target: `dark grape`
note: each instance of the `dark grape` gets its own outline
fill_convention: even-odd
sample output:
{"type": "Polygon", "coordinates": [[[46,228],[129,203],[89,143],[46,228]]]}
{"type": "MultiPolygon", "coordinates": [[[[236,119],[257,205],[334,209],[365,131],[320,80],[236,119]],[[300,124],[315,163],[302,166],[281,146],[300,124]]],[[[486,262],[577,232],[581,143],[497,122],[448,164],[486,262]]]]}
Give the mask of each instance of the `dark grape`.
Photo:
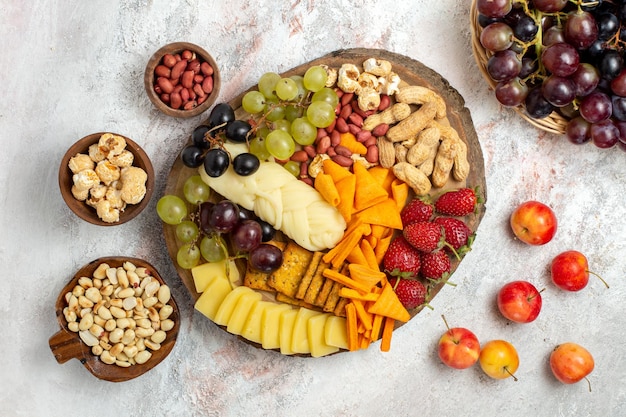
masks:
{"type": "Polygon", "coordinates": [[[515,107],[523,103],[528,93],[528,87],[517,77],[497,84],[495,88],[495,94],[498,101],[503,105],[509,107],[515,107]]]}
{"type": "Polygon", "coordinates": [[[525,101],[525,105],[527,113],[532,117],[537,119],[541,119],[546,117],[554,111],[555,107],[544,98],[540,87],[536,87],[530,91],[525,101]]]}
{"type": "Polygon", "coordinates": [[[626,97],[626,69],[622,69],[618,75],[611,81],[610,86],[613,93],[622,97],[626,97]]]}
{"type": "Polygon", "coordinates": [[[196,168],[203,164],[204,160],[204,150],[194,145],[189,145],[184,147],[180,154],[181,160],[186,167],[192,168],[196,168]]]}
{"type": "Polygon", "coordinates": [[[536,9],[543,12],[548,13],[552,13],[561,11],[567,4],[569,0],[533,0],[533,4],[536,9]]]}
{"type": "Polygon", "coordinates": [[[267,242],[273,239],[276,233],[276,229],[269,223],[260,219],[257,220],[261,227],[262,231],[262,242],[267,242]]]}
{"type": "Polygon", "coordinates": [[[494,81],[505,81],[519,75],[522,68],[522,63],[516,53],[511,50],[506,50],[497,52],[488,59],[487,66],[487,70],[489,74],[494,81]]]}
{"type": "Polygon", "coordinates": [[[226,124],[225,134],[226,138],[234,142],[239,143],[246,143],[248,134],[250,132],[251,128],[250,124],[242,120],[235,120],[226,124]]]}
{"type": "Polygon", "coordinates": [[[221,233],[228,233],[239,223],[239,207],[234,203],[228,200],[222,200],[214,205],[210,213],[209,222],[210,227],[214,230],[221,233]]]}
{"type": "Polygon", "coordinates": [[[283,257],[283,253],[281,249],[269,243],[263,243],[249,253],[249,263],[251,267],[260,272],[269,273],[277,269],[282,265],[283,257]]]}
{"type": "Polygon", "coordinates": [[[620,22],[618,18],[615,14],[605,12],[601,14],[596,18],[596,22],[598,26],[598,38],[603,40],[607,40],[614,36],[618,31],[620,26],[620,22]]]}
{"type": "Polygon", "coordinates": [[[538,70],[538,62],[536,56],[524,56],[522,59],[522,66],[519,75],[520,79],[525,79],[533,73],[538,70]]]}
{"type": "Polygon", "coordinates": [[[622,69],[623,65],[623,59],[621,55],[617,50],[605,50],[600,60],[599,66],[598,68],[602,77],[608,80],[611,80],[617,76],[618,76],[622,69]]]}
{"type": "Polygon", "coordinates": [[[500,22],[495,22],[484,28],[480,35],[480,43],[487,50],[495,52],[509,49],[513,43],[514,37],[513,30],[507,24],[500,22]]]}
{"type": "Polygon", "coordinates": [[[567,124],[565,131],[566,138],[572,143],[580,145],[586,143],[591,140],[590,131],[590,126],[592,125],[581,117],[577,117],[570,120],[567,124]]]}
{"type": "Polygon", "coordinates": [[[569,12],[565,24],[565,38],[568,43],[578,49],[587,49],[592,43],[598,39],[598,30],[595,19],[591,13],[584,11],[569,12]]]}
{"type": "Polygon", "coordinates": [[[204,167],[206,172],[209,176],[214,178],[219,177],[227,170],[230,163],[230,159],[228,154],[225,150],[218,148],[213,148],[207,152],[205,158],[204,163],[204,167]]]}
{"type": "Polygon", "coordinates": [[[208,234],[212,233],[214,231],[210,224],[210,220],[211,214],[214,204],[215,203],[209,202],[202,202],[199,207],[198,221],[200,229],[203,233],[208,234]]]}
{"type": "Polygon", "coordinates": [[[256,216],[253,211],[247,209],[241,206],[239,206],[239,218],[241,221],[246,220],[255,220],[256,216]]]}
{"type": "Polygon", "coordinates": [[[256,248],[261,244],[262,234],[262,230],[260,224],[254,220],[244,220],[236,225],[230,233],[231,243],[236,253],[244,252],[248,252],[256,248]]]}
{"type": "Polygon", "coordinates": [[[604,120],[600,122],[592,124],[590,130],[592,140],[595,146],[605,149],[610,148],[616,145],[619,140],[620,134],[619,130],[611,120],[604,120]]]}
{"type": "Polygon", "coordinates": [[[233,158],[233,169],[238,175],[242,176],[246,176],[250,175],[254,173],[258,170],[260,166],[260,162],[257,156],[251,153],[242,153],[233,158]]]}
{"type": "Polygon", "coordinates": [[[477,0],[476,5],[478,12],[483,15],[490,17],[503,17],[507,15],[512,9],[512,0],[477,0]]]}
{"type": "Polygon", "coordinates": [[[600,75],[597,69],[592,65],[588,63],[581,63],[575,72],[571,75],[570,79],[575,83],[576,89],[576,95],[580,97],[585,96],[595,90],[599,83],[600,79],[600,75]]]}
{"type": "Polygon", "coordinates": [[[588,95],[581,100],[579,107],[580,115],[586,120],[591,123],[596,123],[608,119],[612,113],[612,103],[610,97],[601,92],[597,91],[588,95]]]}
{"type": "Polygon", "coordinates": [[[513,28],[515,37],[519,40],[523,42],[528,42],[534,39],[538,32],[539,28],[535,22],[531,17],[524,14],[519,19],[515,24],[513,28]]]}
{"type": "Polygon", "coordinates": [[[542,62],[546,69],[556,76],[563,77],[567,77],[572,74],[577,70],[580,60],[579,55],[575,48],[567,43],[560,42],[562,43],[555,43],[545,48],[542,53],[541,58],[542,62]]]}
{"type": "Polygon", "coordinates": [[[565,38],[563,28],[559,26],[550,26],[542,35],[542,43],[545,47],[555,43],[565,42],[565,38]]]}
{"type": "Polygon", "coordinates": [[[215,106],[212,110],[209,116],[209,126],[212,128],[219,126],[224,125],[235,120],[235,116],[234,111],[231,106],[227,103],[220,103],[215,106]]]}
{"type": "Polygon", "coordinates": [[[542,85],[542,92],[547,101],[557,107],[562,107],[567,105],[573,101],[576,95],[576,88],[574,82],[567,78],[551,75],[545,79],[542,85]]]}
{"type": "Polygon", "coordinates": [[[204,125],[200,125],[193,130],[192,137],[192,141],[194,145],[203,148],[207,148],[211,145],[209,143],[205,138],[205,136],[210,130],[209,126],[204,125]]]}
{"type": "Polygon", "coordinates": [[[617,120],[626,122],[626,97],[612,96],[611,100],[612,102],[612,117],[617,120]]]}

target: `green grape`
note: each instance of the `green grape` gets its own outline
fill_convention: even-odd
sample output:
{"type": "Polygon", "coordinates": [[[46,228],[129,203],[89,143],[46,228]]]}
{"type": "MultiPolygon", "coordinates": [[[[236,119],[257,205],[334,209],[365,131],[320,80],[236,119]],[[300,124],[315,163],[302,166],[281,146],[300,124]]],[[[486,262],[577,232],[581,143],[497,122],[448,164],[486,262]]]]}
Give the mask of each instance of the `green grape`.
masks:
{"type": "Polygon", "coordinates": [[[297,118],[302,116],[304,112],[303,107],[299,106],[291,105],[289,105],[285,107],[285,119],[291,122],[297,118]]]}
{"type": "Polygon", "coordinates": [[[249,152],[255,155],[261,161],[267,160],[271,156],[266,147],[265,139],[259,136],[258,136],[250,141],[249,146],[249,152]]]}
{"type": "Polygon", "coordinates": [[[157,214],[164,223],[172,225],[178,225],[187,215],[187,207],[184,201],[180,197],[173,195],[163,195],[157,203],[156,208],[157,214]]]}
{"type": "Polygon", "coordinates": [[[287,160],[292,156],[295,150],[295,143],[290,134],[282,130],[274,130],[266,137],[266,145],[267,149],[271,155],[280,160],[287,160]]]}
{"type": "Polygon", "coordinates": [[[197,205],[203,202],[208,201],[210,194],[210,188],[202,179],[199,175],[195,175],[188,178],[185,182],[183,188],[183,193],[186,200],[190,203],[197,205]]]}
{"type": "Polygon", "coordinates": [[[276,73],[272,72],[267,72],[262,74],[258,82],[257,86],[259,91],[267,98],[276,98],[275,89],[276,85],[281,78],[281,76],[276,73]]]}
{"type": "Polygon", "coordinates": [[[190,269],[198,265],[200,258],[200,251],[197,245],[190,243],[186,243],[180,247],[177,253],[177,263],[181,268],[186,269],[190,269]]]}
{"type": "Polygon", "coordinates": [[[267,136],[271,131],[271,130],[269,127],[265,126],[260,126],[256,131],[256,136],[262,139],[265,139],[267,136]]]}
{"type": "Polygon", "coordinates": [[[185,220],[180,223],[176,226],[176,235],[181,242],[185,243],[189,243],[195,240],[199,233],[199,229],[195,222],[189,220],[185,220]]]}
{"type": "Polygon", "coordinates": [[[281,119],[272,123],[272,129],[270,130],[282,130],[289,133],[290,131],[291,126],[291,122],[285,119],[281,119]]]}
{"type": "Polygon", "coordinates": [[[300,165],[298,162],[292,161],[288,161],[288,162],[283,165],[283,166],[286,170],[292,174],[297,177],[300,173],[300,165]]]}
{"type": "Polygon", "coordinates": [[[266,115],[266,119],[269,121],[274,121],[279,120],[284,118],[285,114],[285,108],[283,105],[279,105],[278,98],[268,99],[267,98],[264,112],[266,115]]]}
{"type": "Polygon", "coordinates": [[[296,119],[291,123],[291,127],[290,132],[295,142],[303,146],[313,144],[317,136],[317,129],[306,117],[301,117],[296,119]]]}
{"type": "Polygon", "coordinates": [[[334,89],[325,87],[312,94],[311,101],[325,101],[332,105],[334,109],[339,103],[339,99],[334,89]]]}
{"type": "Polygon", "coordinates": [[[298,88],[298,93],[296,97],[293,99],[299,102],[306,96],[308,91],[307,90],[304,86],[303,80],[303,76],[299,75],[293,75],[288,78],[290,78],[295,81],[296,84],[298,88]]]}
{"type": "Polygon", "coordinates": [[[249,91],[243,96],[242,101],[242,106],[243,110],[251,114],[255,114],[259,113],[263,111],[265,107],[265,96],[261,92],[257,91],[249,91]]]}
{"type": "Polygon", "coordinates": [[[298,88],[296,82],[290,78],[281,78],[275,87],[277,97],[282,100],[288,101],[292,100],[296,98],[298,94],[298,88]]]}
{"type": "Polygon", "coordinates": [[[303,79],[303,84],[305,88],[313,92],[317,92],[324,87],[328,76],[326,71],[320,66],[310,66],[305,73],[303,79]]]}
{"type": "Polygon", "coordinates": [[[335,114],[334,107],[330,104],[324,101],[316,101],[311,103],[307,109],[306,116],[310,123],[319,128],[325,128],[331,125],[335,118],[335,114]]]}
{"type": "Polygon", "coordinates": [[[206,261],[211,262],[217,262],[225,259],[226,255],[224,252],[225,244],[223,240],[219,235],[215,234],[216,235],[204,236],[200,243],[200,252],[202,256],[206,261]]]}

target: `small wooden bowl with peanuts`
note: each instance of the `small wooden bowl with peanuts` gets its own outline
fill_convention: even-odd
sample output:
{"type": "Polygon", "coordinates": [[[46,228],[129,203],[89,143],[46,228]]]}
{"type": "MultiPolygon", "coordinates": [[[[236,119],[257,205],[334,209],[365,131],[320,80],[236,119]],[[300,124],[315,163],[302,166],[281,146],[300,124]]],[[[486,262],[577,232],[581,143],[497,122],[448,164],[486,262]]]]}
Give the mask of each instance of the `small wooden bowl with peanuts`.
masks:
{"type": "Polygon", "coordinates": [[[128,257],[102,257],[82,266],[60,292],[55,307],[60,330],[49,339],[49,345],[57,361],[62,364],[74,358],[78,359],[90,373],[100,379],[112,382],[121,382],[135,378],[151,370],[167,357],[172,350],[176,341],[180,324],[179,309],[168,287],[154,267],[144,260],[128,257]]]}

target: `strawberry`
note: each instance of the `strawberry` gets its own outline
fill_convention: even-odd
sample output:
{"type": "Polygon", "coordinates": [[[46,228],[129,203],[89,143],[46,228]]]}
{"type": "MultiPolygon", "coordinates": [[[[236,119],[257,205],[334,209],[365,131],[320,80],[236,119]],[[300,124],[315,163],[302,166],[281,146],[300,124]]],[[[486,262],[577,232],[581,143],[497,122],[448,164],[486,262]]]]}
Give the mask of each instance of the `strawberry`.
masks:
{"type": "Polygon", "coordinates": [[[442,226],[429,221],[412,223],[403,228],[403,235],[408,242],[416,249],[423,252],[431,252],[441,248],[445,244],[444,235],[444,230],[442,226]]]}
{"type": "Polygon", "coordinates": [[[390,278],[389,282],[394,289],[398,298],[406,309],[413,309],[425,304],[426,300],[427,290],[423,283],[417,280],[397,278],[390,278]]]}
{"type": "Polygon", "coordinates": [[[445,240],[455,249],[458,254],[464,254],[471,250],[471,245],[473,241],[473,234],[470,228],[461,220],[451,217],[437,217],[433,222],[440,225],[444,228],[445,234],[445,240]]]}
{"type": "Polygon", "coordinates": [[[474,189],[470,188],[463,188],[453,191],[449,191],[443,194],[435,201],[434,208],[439,213],[451,216],[464,216],[474,212],[476,208],[477,204],[481,202],[474,189]]]}
{"type": "Polygon", "coordinates": [[[451,269],[451,264],[450,259],[444,250],[437,251],[421,254],[421,273],[424,278],[431,280],[438,280],[447,278],[449,276],[451,269]]]}
{"type": "Polygon", "coordinates": [[[403,226],[406,226],[412,223],[420,221],[429,221],[433,214],[434,209],[433,205],[425,201],[420,198],[414,198],[403,208],[400,214],[403,226]]]}
{"type": "Polygon", "coordinates": [[[415,277],[418,275],[420,267],[420,253],[412,246],[408,243],[402,235],[398,235],[390,244],[384,256],[383,261],[384,270],[391,274],[389,275],[407,277],[415,277]]]}

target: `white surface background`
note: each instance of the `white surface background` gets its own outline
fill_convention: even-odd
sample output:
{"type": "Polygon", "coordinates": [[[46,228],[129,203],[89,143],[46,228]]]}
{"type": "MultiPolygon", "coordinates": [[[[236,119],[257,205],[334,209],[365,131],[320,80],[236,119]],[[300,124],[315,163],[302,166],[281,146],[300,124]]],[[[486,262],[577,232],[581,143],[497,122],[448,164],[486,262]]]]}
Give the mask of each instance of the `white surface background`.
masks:
{"type": "Polygon", "coordinates": [[[280,416],[469,415],[626,416],[626,380],[624,350],[624,236],[625,154],[617,149],[601,150],[589,145],[576,148],[563,138],[541,132],[497,104],[478,71],[470,50],[469,0],[398,0],[182,1],[105,1],[85,2],[1,0],[0,5],[0,79],[3,85],[0,101],[0,231],[1,290],[0,295],[0,416],[148,416],[228,416],[271,415],[280,416]],[[171,166],[192,129],[204,119],[176,120],[156,111],[143,93],[143,67],[156,48],[173,41],[191,41],[210,51],[221,66],[223,85],[220,100],[225,102],[253,84],[264,71],[284,71],[332,51],[352,47],[384,48],[416,59],[442,74],[463,95],[473,118],[485,158],[488,204],[474,247],[453,277],[458,287],[447,287],[433,300],[434,311],[426,310],[394,334],[391,352],[381,354],[376,343],[370,350],[318,359],[284,357],[246,345],[197,314],[168,257],[160,223],[154,210],[171,166]],[[116,254],[142,257],[153,263],[170,284],[183,313],[180,335],[172,354],[152,372],[129,382],[115,384],[97,380],[76,360],[58,365],[49,348],[47,339],[58,330],[53,307],[59,291],[80,266],[98,257],[116,254]],[[57,185],[59,162],[66,149],[79,138],[99,130],[125,134],[141,144],[153,160],[158,186],[148,209],[132,222],[112,229],[92,226],[74,216],[63,203],[57,185]],[[483,342],[501,337],[514,343],[520,355],[519,382],[487,378],[478,367],[458,372],[441,365],[434,348],[444,329],[441,314],[453,325],[471,328],[483,342]],[[543,247],[528,247],[512,239],[507,222],[510,213],[519,202],[535,198],[553,207],[561,223],[554,241],[543,247]],[[499,286],[512,279],[527,279],[544,288],[544,309],[535,323],[511,325],[497,314],[493,298],[499,286]],[[596,279],[581,293],[564,293],[550,284],[547,268],[552,257],[565,249],[578,249],[587,255],[593,268],[612,285],[608,290],[596,279]],[[590,377],[593,391],[588,393],[586,382],[566,387],[552,378],[547,361],[552,347],[568,340],[585,345],[595,357],[597,367],[590,377]]]}

